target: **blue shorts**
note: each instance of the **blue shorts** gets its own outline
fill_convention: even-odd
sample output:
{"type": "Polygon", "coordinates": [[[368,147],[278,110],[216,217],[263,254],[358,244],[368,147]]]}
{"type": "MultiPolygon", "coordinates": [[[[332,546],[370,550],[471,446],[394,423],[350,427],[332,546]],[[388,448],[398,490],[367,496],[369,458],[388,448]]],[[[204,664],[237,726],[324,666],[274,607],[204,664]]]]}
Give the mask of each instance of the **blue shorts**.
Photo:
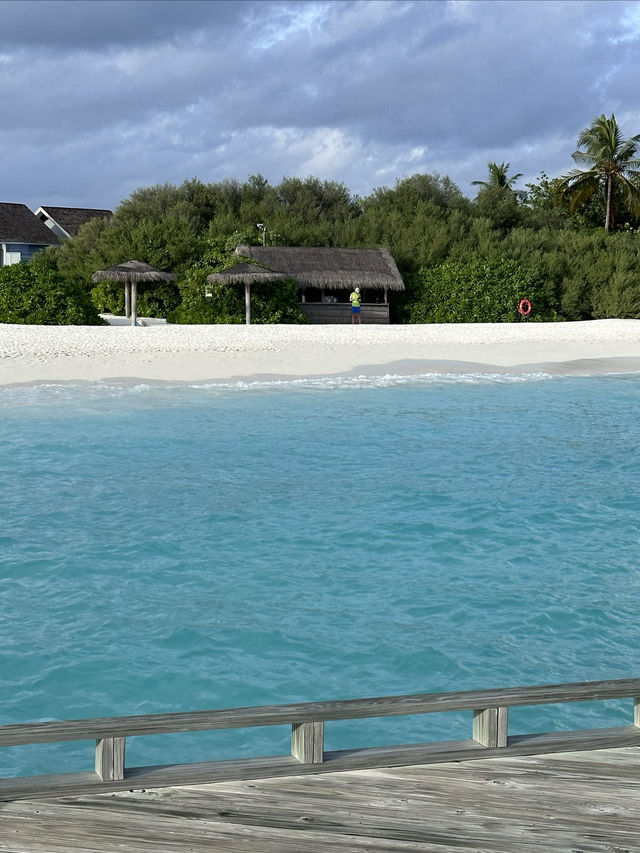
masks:
{"type": "Polygon", "coordinates": [[[360,306],[352,306],[351,310],[353,314],[354,313],[360,313],[361,309],[360,310],[360,306]]]}

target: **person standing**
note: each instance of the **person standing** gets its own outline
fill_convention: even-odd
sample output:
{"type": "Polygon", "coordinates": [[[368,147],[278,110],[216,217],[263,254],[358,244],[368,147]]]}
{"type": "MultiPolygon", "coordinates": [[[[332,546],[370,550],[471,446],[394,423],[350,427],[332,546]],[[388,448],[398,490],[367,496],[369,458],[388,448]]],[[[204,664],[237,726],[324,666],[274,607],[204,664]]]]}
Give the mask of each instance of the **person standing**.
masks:
{"type": "Polygon", "coordinates": [[[357,317],[357,324],[361,324],[361,300],[359,287],[356,287],[354,291],[350,295],[352,325],[356,322],[357,317]]]}

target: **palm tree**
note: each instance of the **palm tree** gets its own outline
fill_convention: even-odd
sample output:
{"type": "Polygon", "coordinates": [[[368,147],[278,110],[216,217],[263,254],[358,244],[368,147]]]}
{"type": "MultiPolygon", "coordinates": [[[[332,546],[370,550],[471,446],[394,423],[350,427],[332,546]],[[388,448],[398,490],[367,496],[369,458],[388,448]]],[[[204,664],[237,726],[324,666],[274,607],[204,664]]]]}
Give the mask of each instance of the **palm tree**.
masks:
{"type": "Polygon", "coordinates": [[[508,171],[510,167],[510,163],[504,162],[499,165],[493,162],[488,162],[489,176],[489,181],[472,181],[471,184],[483,187],[489,189],[495,189],[512,190],[512,186],[523,174],[519,173],[510,177],[508,171]]]}
{"type": "Polygon", "coordinates": [[[615,221],[614,202],[614,191],[618,188],[621,192],[627,209],[634,213],[640,210],[640,160],[637,155],[640,144],[640,133],[625,141],[613,113],[609,119],[603,114],[582,132],[578,141],[578,150],[571,155],[575,162],[588,168],[583,169],[575,168],[562,178],[561,190],[563,195],[569,202],[569,207],[572,211],[587,201],[602,187],[606,204],[605,228],[608,232],[615,221]]]}

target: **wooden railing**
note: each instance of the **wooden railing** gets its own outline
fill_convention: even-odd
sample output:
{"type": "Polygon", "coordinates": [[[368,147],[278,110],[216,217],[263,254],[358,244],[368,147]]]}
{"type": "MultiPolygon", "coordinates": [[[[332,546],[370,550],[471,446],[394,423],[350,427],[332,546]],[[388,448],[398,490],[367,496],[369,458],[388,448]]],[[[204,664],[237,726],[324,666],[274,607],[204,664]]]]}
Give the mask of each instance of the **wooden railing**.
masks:
{"type": "Polygon", "coordinates": [[[95,739],[95,772],[0,779],[0,799],[104,791],[312,773],[478,759],[506,755],[523,755],[640,745],[640,678],[618,680],[430,694],[423,694],[206,711],[100,718],[0,726],[0,747],[19,745],[95,739]],[[276,757],[227,760],[155,767],[125,767],[125,738],[133,736],[282,725],[291,725],[291,754],[276,757]],[[324,748],[324,724],[329,721],[411,715],[464,710],[473,711],[472,739],[326,752],[324,748]],[[632,724],[626,726],[589,730],[560,731],[542,734],[508,736],[508,708],[513,707],[614,699],[627,698],[634,699],[632,724]]]}

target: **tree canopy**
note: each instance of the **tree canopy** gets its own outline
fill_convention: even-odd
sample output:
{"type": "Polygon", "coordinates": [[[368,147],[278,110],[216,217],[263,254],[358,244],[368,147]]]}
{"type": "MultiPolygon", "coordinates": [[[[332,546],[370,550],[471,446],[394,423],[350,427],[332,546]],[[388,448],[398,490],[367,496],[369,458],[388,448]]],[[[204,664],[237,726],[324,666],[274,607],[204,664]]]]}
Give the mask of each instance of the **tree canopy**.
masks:
{"type": "Polygon", "coordinates": [[[522,173],[509,176],[508,172],[510,167],[510,163],[504,162],[499,165],[494,162],[488,162],[489,180],[487,181],[476,180],[471,182],[472,185],[481,186],[487,189],[513,190],[513,185],[518,179],[522,177],[522,173]]]}
{"type": "Polygon", "coordinates": [[[47,251],[37,255],[28,263],[21,263],[0,268],[0,323],[47,325],[98,325],[103,323],[91,301],[89,291],[81,285],[64,279],[56,269],[53,253],[47,251]]]}
{"type": "Polygon", "coordinates": [[[608,232],[615,223],[615,215],[618,196],[629,211],[636,214],[640,211],[640,160],[637,155],[640,144],[640,133],[624,140],[614,114],[607,118],[603,113],[583,130],[578,140],[578,149],[572,155],[575,162],[584,167],[571,170],[563,179],[562,187],[572,210],[585,204],[600,190],[604,195],[605,211],[604,227],[608,232]]]}

